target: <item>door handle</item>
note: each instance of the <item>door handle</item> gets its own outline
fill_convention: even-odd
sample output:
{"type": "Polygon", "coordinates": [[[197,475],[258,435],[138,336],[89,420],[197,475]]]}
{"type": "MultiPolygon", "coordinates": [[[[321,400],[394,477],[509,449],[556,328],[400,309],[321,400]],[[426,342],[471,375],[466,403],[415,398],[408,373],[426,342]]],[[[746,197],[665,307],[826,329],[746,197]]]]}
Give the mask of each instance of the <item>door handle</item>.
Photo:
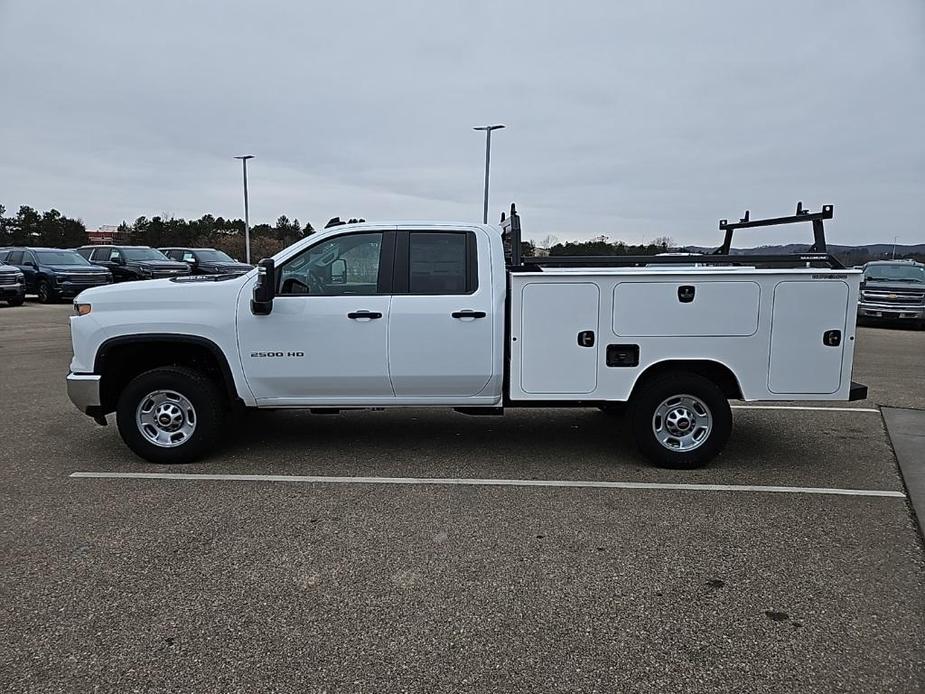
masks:
{"type": "Polygon", "coordinates": [[[382,317],[382,314],[379,312],[374,312],[363,310],[359,311],[347,313],[347,317],[351,319],[378,319],[382,317]]]}
{"type": "Polygon", "coordinates": [[[578,333],[577,340],[577,344],[582,347],[593,347],[595,342],[595,336],[594,331],[589,330],[578,333]]]}
{"type": "Polygon", "coordinates": [[[452,317],[459,319],[464,318],[483,318],[487,316],[486,312],[482,311],[466,310],[462,310],[451,313],[452,317]]]}
{"type": "Polygon", "coordinates": [[[823,334],[823,344],[830,347],[838,347],[841,342],[841,330],[831,330],[827,331],[823,334]]]}

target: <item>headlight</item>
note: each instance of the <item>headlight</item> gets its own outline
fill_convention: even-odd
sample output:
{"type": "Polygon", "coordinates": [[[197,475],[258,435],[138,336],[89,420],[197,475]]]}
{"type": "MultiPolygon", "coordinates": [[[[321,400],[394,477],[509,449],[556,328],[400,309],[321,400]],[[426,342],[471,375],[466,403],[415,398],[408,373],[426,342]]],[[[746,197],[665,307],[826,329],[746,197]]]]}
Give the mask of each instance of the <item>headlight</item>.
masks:
{"type": "Polygon", "coordinates": [[[24,282],[24,274],[22,273],[16,273],[14,276],[16,281],[20,283],[24,282]]]}
{"type": "Polygon", "coordinates": [[[79,316],[86,315],[90,313],[92,309],[91,304],[87,303],[82,303],[74,302],[74,306],[75,314],[79,316]]]}
{"type": "Polygon", "coordinates": [[[150,277],[154,274],[153,273],[150,269],[144,268],[140,268],[140,275],[143,277],[150,277]]]}

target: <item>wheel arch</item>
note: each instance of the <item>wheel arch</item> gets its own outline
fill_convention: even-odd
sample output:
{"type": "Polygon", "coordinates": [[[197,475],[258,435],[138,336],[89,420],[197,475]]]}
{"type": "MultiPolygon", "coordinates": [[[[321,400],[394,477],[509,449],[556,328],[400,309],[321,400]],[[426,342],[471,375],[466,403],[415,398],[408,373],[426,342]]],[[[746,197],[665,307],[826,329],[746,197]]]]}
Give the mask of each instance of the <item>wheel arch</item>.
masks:
{"type": "Polygon", "coordinates": [[[94,359],[94,373],[101,375],[100,392],[101,409],[106,413],[114,411],[120,392],[132,378],[151,369],[164,366],[184,366],[198,369],[213,379],[232,402],[240,400],[228,359],[220,347],[210,339],[199,336],[167,333],[155,333],[118,336],[108,339],[101,344],[94,359]]]}
{"type": "Polygon", "coordinates": [[[630,401],[648,383],[666,373],[674,371],[685,371],[691,373],[695,373],[712,381],[722,390],[727,399],[741,400],[744,396],[738,379],[730,367],[722,362],[710,359],[668,359],[651,364],[637,377],[630,395],[630,401]]]}

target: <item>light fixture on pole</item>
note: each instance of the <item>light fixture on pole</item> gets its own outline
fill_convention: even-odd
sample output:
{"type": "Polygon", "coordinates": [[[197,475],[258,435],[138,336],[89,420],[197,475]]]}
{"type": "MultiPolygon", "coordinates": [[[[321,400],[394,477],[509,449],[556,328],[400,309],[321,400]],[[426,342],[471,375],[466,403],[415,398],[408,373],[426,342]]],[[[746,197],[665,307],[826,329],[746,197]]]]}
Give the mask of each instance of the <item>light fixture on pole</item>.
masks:
{"type": "Polygon", "coordinates": [[[491,140],[491,134],[493,130],[502,129],[506,127],[504,124],[494,124],[496,125],[477,126],[472,129],[486,132],[486,145],[485,170],[483,208],[483,223],[487,225],[488,219],[489,189],[490,156],[491,140]]]}
{"type": "Polygon", "coordinates": [[[247,160],[254,158],[254,155],[242,155],[233,157],[242,161],[243,169],[244,202],[245,216],[245,251],[246,261],[249,265],[251,262],[250,242],[249,227],[249,211],[248,200],[247,177],[247,160]]]}

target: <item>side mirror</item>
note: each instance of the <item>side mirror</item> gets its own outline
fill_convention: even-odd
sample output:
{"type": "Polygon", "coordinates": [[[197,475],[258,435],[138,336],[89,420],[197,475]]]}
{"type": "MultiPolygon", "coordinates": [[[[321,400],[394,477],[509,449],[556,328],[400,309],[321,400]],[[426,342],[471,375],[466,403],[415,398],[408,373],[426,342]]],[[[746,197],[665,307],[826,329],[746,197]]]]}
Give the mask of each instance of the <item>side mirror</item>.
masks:
{"type": "Polygon", "coordinates": [[[341,258],[338,258],[331,263],[330,270],[331,275],[330,280],[332,284],[346,284],[347,266],[345,259],[341,258]]]}
{"type": "Polygon", "coordinates": [[[120,266],[124,266],[126,265],[126,261],[124,257],[119,256],[114,261],[115,265],[120,266]]]}
{"type": "Polygon", "coordinates": [[[258,264],[258,278],[253,290],[251,305],[251,310],[254,315],[269,315],[272,311],[276,283],[275,262],[272,258],[262,259],[258,264]]]}

